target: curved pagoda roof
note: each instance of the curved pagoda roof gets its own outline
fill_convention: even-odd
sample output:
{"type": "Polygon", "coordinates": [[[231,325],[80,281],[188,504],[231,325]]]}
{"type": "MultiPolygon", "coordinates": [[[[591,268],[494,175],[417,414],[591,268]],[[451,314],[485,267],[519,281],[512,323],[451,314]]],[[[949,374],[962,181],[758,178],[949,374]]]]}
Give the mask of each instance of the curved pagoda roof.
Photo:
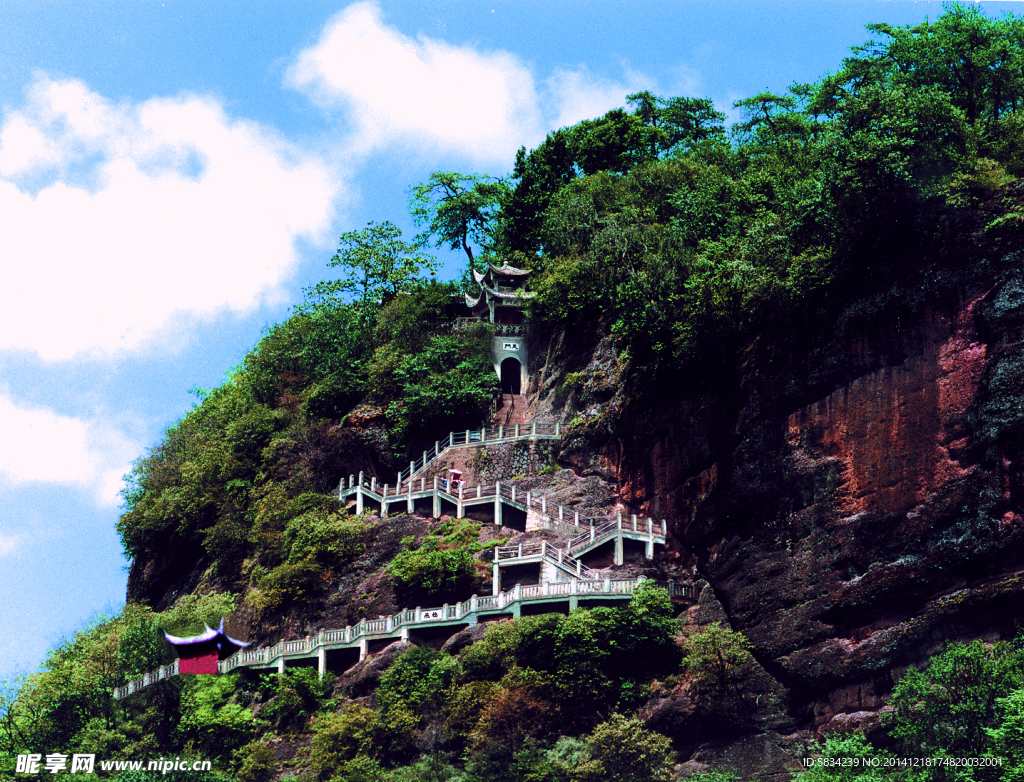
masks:
{"type": "Polygon", "coordinates": [[[523,286],[527,277],[531,274],[531,270],[517,268],[504,262],[500,267],[488,262],[483,272],[472,268],[472,276],[479,288],[475,296],[467,292],[463,293],[466,305],[473,311],[484,303],[497,301],[504,303],[512,303],[517,300],[528,299],[536,296],[535,292],[525,290],[523,286]],[[504,278],[505,286],[498,281],[504,278]]]}
{"type": "Polygon", "coordinates": [[[221,619],[219,626],[216,630],[204,623],[205,631],[199,634],[189,637],[180,637],[164,632],[165,639],[173,646],[187,649],[203,645],[209,645],[215,647],[222,658],[231,655],[238,649],[248,647],[249,643],[232,638],[225,633],[223,619],[221,619]]]}

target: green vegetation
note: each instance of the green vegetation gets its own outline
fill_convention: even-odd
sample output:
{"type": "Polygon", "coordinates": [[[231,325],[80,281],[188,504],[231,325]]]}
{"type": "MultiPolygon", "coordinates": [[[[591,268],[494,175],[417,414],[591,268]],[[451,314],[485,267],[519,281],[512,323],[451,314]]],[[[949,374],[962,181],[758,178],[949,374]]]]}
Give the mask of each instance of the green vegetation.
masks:
{"type": "Polygon", "coordinates": [[[951,644],[922,670],[911,669],[901,678],[892,693],[893,712],[884,727],[887,741],[877,747],[858,733],[829,739],[822,748],[822,756],[827,762],[798,776],[800,782],[870,782],[893,779],[909,782],[998,781],[1024,779],[1024,669],[1024,653],[1018,646],[1005,642],[991,644],[975,641],[964,644],[951,644]],[[940,761],[928,767],[911,767],[897,763],[899,757],[929,757],[940,761]],[[827,765],[828,758],[857,758],[859,763],[841,768],[827,765]],[[997,762],[982,766],[956,765],[957,758],[974,758],[997,762]],[[949,759],[954,765],[939,765],[949,759]]]}
{"type": "MultiPolygon", "coordinates": [[[[121,758],[183,755],[215,758],[218,770],[245,782],[267,782],[284,766],[301,780],[647,782],[669,778],[672,743],[637,719],[653,693],[682,689],[695,700],[691,717],[735,731],[749,727],[755,662],[746,637],[718,625],[680,630],[666,592],[647,585],[625,606],[532,617],[492,625],[482,639],[453,655],[423,647],[406,650],[359,699],[303,669],[276,676],[179,677],[115,702],[113,688],[170,660],[159,631],[189,634],[235,610],[269,634],[313,623],[331,594],[385,543],[379,518],[350,516],[333,494],[339,479],[370,464],[392,474],[445,432],[477,427],[495,390],[489,325],[455,331],[459,287],[434,281],[428,243],[464,250],[470,267],[484,258],[534,269],[533,334],[565,332],[570,342],[613,336],[626,390],[672,388],[683,377],[706,377],[733,366],[763,334],[798,340],[829,332],[843,306],[897,287],[930,264],[968,263],[935,249],[973,220],[993,234],[1019,226],[1022,214],[992,196],[1024,170],[1024,20],[987,18],[976,6],[951,5],[936,21],[911,27],[869,26],[874,37],[818,82],[736,100],[741,119],[729,130],[709,99],[634,94],[623,108],[551,133],[534,151],[520,150],[508,179],[440,171],[412,189],[410,211],[423,233],[410,242],[388,221],[344,234],[329,265],[343,275],[314,286],[285,322],[274,325],[217,389],[197,390],[198,402],[131,471],[118,531],[133,568],[134,602],[56,647],[39,673],[0,688],[0,758],[43,748],[121,758]]],[[[892,691],[893,716],[871,739],[855,734],[828,739],[822,756],[867,758],[880,765],[810,768],[801,780],[1024,780],[1024,657],[1010,644],[949,646],[922,671],[909,671],[892,691]],[[1003,758],[1002,767],[884,768],[885,760],[899,756],[1003,758]]],[[[407,539],[392,561],[373,565],[403,606],[467,598],[478,582],[479,525],[459,519],[407,539]]],[[[588,409],[569,428],[614,433],[614,416],[588,409]]],[[[587,374],[576,370],[559,387],[562,398],[590,394],[587,374]]],[[[710,770],[692,779],[722,782],[732,777],[710,770]]],[[[181,773],[188,782],[225,778],[181,773]]],[[[124,773],[123,782],[153,775],[124,773]]]]}

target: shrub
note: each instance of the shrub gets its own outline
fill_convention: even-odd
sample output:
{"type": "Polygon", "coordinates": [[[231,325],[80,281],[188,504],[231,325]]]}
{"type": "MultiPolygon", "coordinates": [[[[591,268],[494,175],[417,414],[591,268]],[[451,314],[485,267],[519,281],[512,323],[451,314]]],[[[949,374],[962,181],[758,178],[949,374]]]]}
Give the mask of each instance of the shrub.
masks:
{"type": "Polygon", "coordinates": [[[164,664],[171,662],[171,655],[168,646],[161,633],[150,620],[142,618],[134,625],[129,627],[122,635],[117,649],[117,663],[125,677],[130,678],[151,671],[164,664]]]}
{"type": "Polygon", "coordinates": [[[910,669],[901,679],[893,691],[892,703],[894,710],[890,733],[901,740],[906,752],[953,756],[980,756],[989,748],[990,738],[987,729],[997,727],[997,700],[1022,683],[1022,655],[1005,643],[987,645],[978,640],[965,644],[953,644],[932,659],[924,670],[910,669]]]}
{"type": "Polygon", "coordinates": [[[361,757],[376,760],[383,750],[385,729],[376,712],[361,705],[353,705],[340,712],[318,716],[315,722],[309,765],[319,781],[330,779],[349,762],[361,757]]]}
{"type": "Polygon", "coordinates": [[[438,601],[456,597],[471,587],[475,574],[474,560],[466,549],[440,549],[435,538],[428,538],[419,549],[402,552],[388,565],[401,601],[413,601],[419,598],[431,598],[438,601]]]}
{"type": "Polygon", "coordinates": [[[235,760],[239,767],[236,777],[238,782],[270,782],[276,774],[277,762],[272,748],[264,740],[256,740],[239,749],[235,754],[235,760]]]}
{"type": "Polygon", "coordinates": [[[382,676],[376,692],[377,700],[386,712],[402,706],[417,716],[429,716],[437,713],[446,699],[458,668],[458,661],[446,653],[438,652],[428,647],[414,647],[400,654],[382,676]]]}
{"type": "Polygon", "coordinates": [[[309,717],[319,708],[321,701],[330,694],[332,687],[332,680],[328,677],[321,678],[316,670],[309,668],[285,670],[284,675],[268,674],[261,677],[261,690],[271,698],[260,712],[260,717],[271,723],[279,731],[301,730],[304,728],[309,717]]]}
{"type": "Polygon", "coordinates": [[[307,511],[289,521],[285,527],[284,535],[290,546],[288,561],[294,563],[304,560],[314,561],[327,568],[341,568],[351,563],[365,548],[363,537],[365,526],[361,518],[327,510],[321,507],[307,511]]]}
{"type": "Polygon", "coordinates": [[[880,753],[861,735],[853,733],[848,735],[831,737],[826,740],[821,752],[822,764],[813,766],[796,777],[796,782],[885,782],[892,778],[892,767],[885,767],[881,762],[885,757],[885,753],[880,753]],[[879,766],[865,764],[865,760],[873,761],[878,760],[879,766]],[[838,762],[830,764],[833,759],[838,762]]]}
{"type": "Polygon", "coordinates": [[[253,713],[239,702],[237,695],[238,675],[191,677],[181,698],[182,715],[177,731],[183,744],[194,753],[204,757],[226,760],[232,757],[233,752],[251,740],[256,727],[253,713]]]}
{"type": "Polygon", "coordinates": [[[593,764],[585,773],[573,775],[580,782],[652,782],[671,779],[673,769],[671,743],[668,737],[645,729],[639,719],[616,714],[607,721],[595,728],[588,737],[586,742],[588,753],[593,764]]]}
{"type": "Polygon", "coordinates": [[[753,658],[750,654],[751,643],[746,637],[716,622],[688,636],[683,641],[684,660],[683,667],[692,675],[695,686],[709,693],[739,695],[739,684],[747,674],[753,658]]]}

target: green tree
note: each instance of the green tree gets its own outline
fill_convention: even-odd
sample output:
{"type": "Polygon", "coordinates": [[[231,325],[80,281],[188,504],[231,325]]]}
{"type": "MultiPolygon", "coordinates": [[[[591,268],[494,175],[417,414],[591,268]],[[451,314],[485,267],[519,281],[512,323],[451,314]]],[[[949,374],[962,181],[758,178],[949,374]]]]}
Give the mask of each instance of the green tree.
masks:
{"type": "Polygon", "coordinates": [[[697,686],[713,693],[724,695],[728,693],[737,698],[740,694],[739,684],[746,675],[752,661],[750,641],[742,634],[722,626],[720,622],[715,622],[684,638],[683,643],[683,666],[692,676],[697,686]]]}
{"type": "Polygon", "coordinates": [[[582,782],[654,782],[671,779],[673,768],[670,738],[648,730],[638,718],[615,714],[609,720],[594,728],[586,741],[592,766],[583,773],[574,775],[573,779],[582,782]]]}
{"type": "MultiPolygon", "coordinates": [[[[1020,686],[1024,677],[1024,658],[1006,643],[989,645],[977,640],[966,644],[952,644],[941,654],[934,656],[924,670],[910,669],[901,679],[893,691],[892,704],[895,710],[889,731],[901,741],[905,754],[929,754],[935,757],[981,756],[990,748],[991,736],[989,729],[997,727],[998,701],[1020,686]]],[[[942,776],[937,773],[928,779],[960,778],[951,775],[942,776]]],[[[1005,725],[1002,737],[1009,737],[1009,725],[1005,725]]],[[[1006,704],[1012,710],[1014,704],[1012,700],[1006,704]]]]}
{"type": "Polygon", "coordinates": [[[329,268],[341,268],[345,275],[342,279],[322,282],[304,291],[308,301],[314,305],[337,302],[348,296],[354,296],[363,303],[376,304],[390,300],[400,291],[407,290],[420,280],[424,271],[435,272],[438,267],[436,259],[422,253],[420,244],[403,242],[401,230],[388,220],[379,225],[371,221],[367,228],[343,233],[339,240],[339,249],[328,264],[329,268]]]}
{"type": "Polygon", "coordinates": [[[453,250],[461,249],[466,253],[470,270],[474,269],[474,256],[472,244],[485,253],[492,245],[494,229],[493,219],[511,190],[505,181],[484,175],[469,175],[452,172],[434,172],[428,180],[413,187],[409,207],[415,223],[426,228],[417,240],[424,244],[433,238],[436,246],[448,246],[453,250]]]}
{"type": "Polygon", "coordinates": [[[885,782],[889,780],[903,778],[900,767],[883,765],[889,753],[877,751],[861,734],[854,733],[846,735],[829,737],[822,748],[819,761],[796,777],[797,782],[885,782]]]}

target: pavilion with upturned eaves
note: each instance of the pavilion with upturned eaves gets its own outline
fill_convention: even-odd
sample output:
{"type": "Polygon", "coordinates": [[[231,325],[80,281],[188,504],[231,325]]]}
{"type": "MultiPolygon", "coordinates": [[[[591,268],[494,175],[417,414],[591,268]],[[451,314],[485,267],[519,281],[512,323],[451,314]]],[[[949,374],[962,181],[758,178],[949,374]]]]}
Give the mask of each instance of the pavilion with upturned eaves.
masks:
{"type": "Polygon", "coordinates": [[[526,386],[528,362],[524,306],[526,302],[536,294],[525,289],[530,271],[513,267],[507,264],[498,267],[488,263],[483,273],[473,270],[473,276],[478,288],[476,295],[465,294],[465,303],[477,318],[494,326],[495,334],[493,342],[494,368],[501,381],[503,394],[520,394],[526,386]]]}

